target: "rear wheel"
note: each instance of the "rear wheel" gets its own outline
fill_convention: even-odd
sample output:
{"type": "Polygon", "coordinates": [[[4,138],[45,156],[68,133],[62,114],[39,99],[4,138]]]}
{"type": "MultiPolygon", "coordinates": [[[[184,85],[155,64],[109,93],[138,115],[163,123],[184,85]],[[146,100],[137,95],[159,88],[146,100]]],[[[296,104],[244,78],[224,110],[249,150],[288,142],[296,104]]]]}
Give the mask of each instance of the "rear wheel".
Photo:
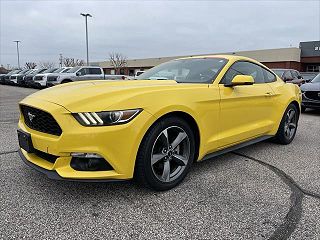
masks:
{"type": "Polygon", "coordinates": [[[141,144],[137,158],[135,173],[135,176],[138,181],[144,185],[153,189],[162,191],[171,189],[181,182],[187,174],[193,162],[195,153],[195,142],[193,133],[187,122],[179,118],[169,117],[158,122],[149,130],[141,144]]]}
{"type": "Polygon", "coordinates": [[[297,107],[293,104],[291,103],[286,110],[281,121],[278,131],[274,139],[277,143],[283,144],[287,144],[291,143],[295,136],[297,129],[298,124],[299,114],[297,107]]]}

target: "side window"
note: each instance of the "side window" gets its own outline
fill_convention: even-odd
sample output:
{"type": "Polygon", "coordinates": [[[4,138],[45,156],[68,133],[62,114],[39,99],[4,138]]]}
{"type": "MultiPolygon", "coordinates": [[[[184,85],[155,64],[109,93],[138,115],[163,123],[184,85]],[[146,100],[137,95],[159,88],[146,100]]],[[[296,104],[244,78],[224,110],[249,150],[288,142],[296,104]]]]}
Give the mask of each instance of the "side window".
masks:
{"type": "Polygon", "coordinates": [[[259,66],[253,63],[249,62],[236,62],[231,66],[223,78],[221,82],[221,83],[225,84],[229,84],[236,75],[251,75],[254,79],[255,83],[264,83],[264,76],[263,69],[259,66]]]}
{"type": "Polygon", "coordinates": [[[264,74],[264,79],[265,83],[268,83],[276,81],[276,76],[274,74],[267,70],[262,68],[262,70],[264,74]]]}
{"type": "Polygon", "coordinates": [[[86,68],[83,68],[78,71],[80,74],[82,76],[88,74],[86,72],[86,68]]]}
{"type": "Polygon", "coordinates": [[[89,74],[101,74],[101,69],[99,68],[89,68],[89,74]]]}

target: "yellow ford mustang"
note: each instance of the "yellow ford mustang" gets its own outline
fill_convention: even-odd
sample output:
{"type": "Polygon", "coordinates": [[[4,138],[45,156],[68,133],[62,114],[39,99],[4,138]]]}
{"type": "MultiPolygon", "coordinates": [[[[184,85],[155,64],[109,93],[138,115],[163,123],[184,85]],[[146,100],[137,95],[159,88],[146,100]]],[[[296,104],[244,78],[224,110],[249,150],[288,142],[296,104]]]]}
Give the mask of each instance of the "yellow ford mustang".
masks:
{"type": "Polygon", "coordinates": [[[135,178],[145,185],[157,190],[166,190],[175,186],[183,180],[194,161],[200,161],[271,137],[280,144],[289,144],[295,136],[300,112],[301,94],[299,88],[292,84],[286,84],[265,66],[251,59],[237,56],[217,55],[177,59],[157,66],[139,76],[138,80],[118,81],[86,81],[65,84],[37,92],[22,100],[20,104],[21,114],[18,133],[20,148],[20,155],[26,164],[46,174],[49,178],[88,181],[121,180],[135,178]]]}

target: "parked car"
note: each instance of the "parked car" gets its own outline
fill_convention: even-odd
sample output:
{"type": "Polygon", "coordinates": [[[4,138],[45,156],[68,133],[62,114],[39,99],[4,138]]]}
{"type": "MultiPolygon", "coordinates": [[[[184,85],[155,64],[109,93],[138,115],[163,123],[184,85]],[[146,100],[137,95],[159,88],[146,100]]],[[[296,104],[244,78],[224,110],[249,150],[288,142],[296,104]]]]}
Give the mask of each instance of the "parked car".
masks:
{"type": "Polygon", "coordinates": [[[64,68],[59,68],[49,69],[45,71],[42,73],[36,75],[33,79],[33,84],[32,82],[33,87],[39,88],[43,88],[46,87],[47,83],[47,81],[48,77],[52,75],[54,76],[56,74],[63,73],[72,68],[70,67],[62,67],[64,68]]]}
{"type": "Polygon", "coordinates": [[[303,78],[306,82],[310,82],[311,81],[317,76],[318,72],[300,72],[303,78]]]}
{"type": "Polygon", "coordinates": [[[0,74],[0,84],[4,84],[5,81],[4,80],[6,74],[0,74]]]}
{"type": "Polygon", "coordinates": [[[2,84],[9,84],[10,82],[10,76],[17,73],[21,72],[21,69],[15,69],[17,70],[13,70],[8,73],[2,77],[2,84]]]}
{"type": "Polygon", "coordinates": [[[9,77],[8,82],[8,84],[13,85],[17,85],[17,80],[19,76],[22,76],[26,73],[30,71],[29,69],[25,69],[19,72],[20,73],[13,74],[9,77]]]}
{"type": "Polygon", "coordinates": [[[95,80],[101,80],[105,79],[104,73],[102,68],[98,67],[88,66],[78,66],[72,68],[65,72],[64,73],[55,75],[51,75],[50,78],[47,78],[47,85],[48,87],[56,85],[63,83],[74,82],[74,81],[95,80]]]}
{"type": "Polygon", "coordinates": [[[37,88],[42,88],[46,86],[47,76],[55,71],[60,68],[51,68],[46,70],[41,73],[39,73],[34,76],[32,81],[30,81],[30,86],[37,88]]]}
{"type": "Polygon", "coordinates": [[[42,69],[38,69],[29,74],[25,76],[24,81],[24,86],[28,87],[32,87],[33,78],[34,76],[47,70],[46,68],[40,68],[42,69]]]}
{"type": "Polygon", "coordinates": [[[307,108],[316,109],[320,109],[320,74],[318,74],[311,82],[304,84],[299,88],[301,88],[302,96],[302,109],[300,109],[304,112],[306,109],[307,108]]]}
{"type": "Polygon", "coordinates": [[[287,83],[293,83],[298,85],[299,86],[300,86],[305,83],[305,81],[299,71],[298,71],[294,69],[271,69],[282,79],[287,83]]]}
{"type": "Polygon", "coordinates": [[[177,59],[157,66],[140,75],[136,81],[110,81],[74,82],[34,93],[20,102],[21,117],[18,124],[19,154],[25,163],[53,179],[88,181],[126,180],[135,177],[138,182],[156,190],[167,190],[173,188],[184,179],[194,162],[210,158],[270,138],[281,144],[288,144],[292,142],[296,133],[300,111],[301,93],[297,85],[285,83],[265,66],[255,60],[235,55],[220,55],[177,59]]]}
{"type": "Polygon", "coordinates": [[[35,73],[33,72],[37,71],[37,69],[29,69],[28,71],[23,74],[18,74],[17,77],[17,85],[22,86],[26,85],[25,84],[25,77],[30,74],[35,73]]]}

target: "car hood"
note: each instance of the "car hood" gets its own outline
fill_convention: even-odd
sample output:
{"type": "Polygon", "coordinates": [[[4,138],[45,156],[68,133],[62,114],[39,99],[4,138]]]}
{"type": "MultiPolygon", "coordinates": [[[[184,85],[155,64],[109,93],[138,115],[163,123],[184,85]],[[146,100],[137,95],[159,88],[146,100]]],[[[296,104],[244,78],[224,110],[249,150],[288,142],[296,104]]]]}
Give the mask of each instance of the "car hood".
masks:
{"type": "MultiPolygon", "coordinates": [[[[175,81],[171,80],[136,80],[106,81],[96,80],[98,81],[87,81],[68,83],[49,88],[35,93],[26,98],[23,102],[28,103],[27,98],[35,98],[48,101],[62,106],[71,112],[100,111],[106,110],[111,106],[121,101],[128,101],[133,97],[141,94],[154,92],[154,96],[156,97],[156,92],[161,91],[167,91],[173,88],[192,88],[196,86],[193,84],[179,84],[175,81]]],[[[195,84],[202,86],[207,88],[207,84],[195,84]]]]}
{"type": "Polygon", "coordinates": [[[307,83],[300,86],[302,87],[300,87],[302,91],[320,91],[320,82],[315,83],[309,82],[311,83],[307,83]]]}

